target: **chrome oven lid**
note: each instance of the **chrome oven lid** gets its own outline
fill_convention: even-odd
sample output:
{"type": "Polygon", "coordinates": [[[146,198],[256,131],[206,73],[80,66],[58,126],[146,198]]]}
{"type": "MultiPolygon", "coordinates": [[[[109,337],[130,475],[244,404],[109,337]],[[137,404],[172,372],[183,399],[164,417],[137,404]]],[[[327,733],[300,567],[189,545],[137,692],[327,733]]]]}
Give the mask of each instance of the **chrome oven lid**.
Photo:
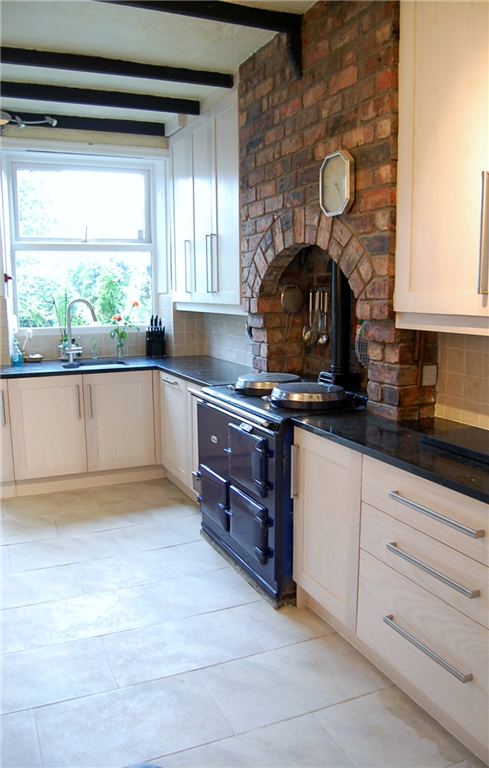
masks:
{"type": "Polygon", "coordinates": [[[347,399],[347,395],[344,389],[337,385],[314,382],[299,382],[297,383],[285,383],[274,388],[271,393],[271,401],[274,405],[286,408],[301,410],[312,409],[318,409],[327,410],[342,407],[347,399]]]}
{"type": "Polygon", "coordinates": [[[251,374],[240,376],[237,380],[235,386],[235,391],[242,394],[260,396],[269,395],[275,387],[282,384],[296,382],[300,383],[301,379],[298,375],[283,373],[260,373],[256,374],[251,374]]]}

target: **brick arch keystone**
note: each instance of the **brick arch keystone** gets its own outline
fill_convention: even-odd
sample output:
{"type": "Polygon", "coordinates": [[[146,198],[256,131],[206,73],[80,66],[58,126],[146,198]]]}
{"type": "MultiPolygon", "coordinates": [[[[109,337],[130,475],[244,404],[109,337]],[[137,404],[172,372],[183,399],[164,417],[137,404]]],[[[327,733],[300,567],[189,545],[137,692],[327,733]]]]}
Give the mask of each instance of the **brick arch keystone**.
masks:
{"type": "MultiPolygon", "coordinates": [[[[369,296],[369,286],[376,279],[375,271],[369,256],[354,232],[341,219],[327,217],[318,206],[306,206],[288,211],[277,217],[263,236],[252,258],[250,267],[243,271],[243,297],[250,299],[273,295],[277,292],[280,279],[284,271],[297,253],[307,246],[316,245],[329,254],[340,267],[348,278],[351,289],[358,300],[369,296]]],[[[250,307],[257,302],[249,302],[250,307]]]]}

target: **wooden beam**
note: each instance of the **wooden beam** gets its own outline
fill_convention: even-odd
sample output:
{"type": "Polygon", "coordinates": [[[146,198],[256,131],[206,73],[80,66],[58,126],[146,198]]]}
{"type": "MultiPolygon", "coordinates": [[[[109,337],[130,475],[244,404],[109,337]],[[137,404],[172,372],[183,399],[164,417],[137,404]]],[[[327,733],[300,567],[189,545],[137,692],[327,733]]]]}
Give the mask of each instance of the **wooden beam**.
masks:
{"type": "Polygon", "coordinates": [[[233,76],[228,74],[179,68],[92,56],[24,49],[11,47],[0,47],[0,59],[3,64],[8,64],[92,73],[106,74],[201,85],[213,87],[233,88],[233,76]]]}
{"type": "MultiPolygon", "coordinates": [[[[165,125],[162,123],[158,123],[130,120],[124,120],[60,115],[49,112],[49,116],[55,119],[57,122],[56,128],[75,130],[80,130],[132,134],[161,137],[165,137],[165,125]]],[[[27,113],[22,110],[13,109],[6,106],[5,108],[12,116],[20,112],[21,119],[28,122],[30,121],[43,120],[45,116],[45,112],[41,113],[27,113]]],[[[30,127],[27,123],[25,127],[30,127]]]]}
{"type": "Polygon", "coordinates": [[[302,15],[279,11],[275,11],[217,0],[212,1],[202,0],[97,0],[95,1],[147,10],[178,14],[217,22],[226,23],[279,32],[287,34],[287,50],[291,64],[298,79],[302,78],[302,48],[301,31],[302,15]]]}
{"type": "Polygon", "coordinates": [[[33,101],[49,101],[59,103],[88,105],[106,107],[117,107],[129,110],[142,110],[158,112],[196,115],[200,114],[200,105],[198,101],[193,100],[147,95],[143,94],[57,86],[1,81],[0,86],[2,98],[21,99],[33,101]]]}

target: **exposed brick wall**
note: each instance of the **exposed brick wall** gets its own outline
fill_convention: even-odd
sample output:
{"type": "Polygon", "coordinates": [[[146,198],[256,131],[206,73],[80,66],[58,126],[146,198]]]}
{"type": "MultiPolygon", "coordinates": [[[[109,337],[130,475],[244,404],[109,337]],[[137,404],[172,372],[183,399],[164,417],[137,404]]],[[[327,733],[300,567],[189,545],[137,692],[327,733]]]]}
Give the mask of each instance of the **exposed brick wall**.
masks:
{"type": "Polygon", "coordinates": [[[343,268],[356,299],[357,318],[370,320],[368,389],[370,410],[395,419],[419,418],[434,415],[434,388],[419,387],[419,356],[426,362],[436,361],[436,335],[420,335],[395,329],[393,312],[397,151],[397,82],[399,19],[398,1],[318,2],[303,18],[303,78],[297,81],[287,58],[285,35],[278,35],[240,67],[239,97],[241,217],[243,281],[243,309],[249,312],[254,341],[254,367],[260,370],[311,371],[324,362],[319,353],[304,349],[299,332],[306,315],[295,316],[291,336],[284,341],[285,315],[280,305],[280,286],[292,276],[305,288],[320,285],[324,274],[323,250],[343,268]],[[349,149],[356,161],[356,198],[350,213],[330,220],[319,208],[319,170],[325,155],[341,148],[349,149]],[[304,270],[304,247],[315,246],[304,270]]]}

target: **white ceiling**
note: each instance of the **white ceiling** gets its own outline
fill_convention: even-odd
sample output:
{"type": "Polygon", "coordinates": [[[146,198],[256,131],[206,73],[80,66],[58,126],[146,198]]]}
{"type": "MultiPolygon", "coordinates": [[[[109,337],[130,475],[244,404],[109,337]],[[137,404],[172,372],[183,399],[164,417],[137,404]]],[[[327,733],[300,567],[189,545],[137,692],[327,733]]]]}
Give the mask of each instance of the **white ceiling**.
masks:
{"type": "MultiPolygon", "coordinates": [[[[237,73],[239,65],[274,36],[275,32],[165,13],[86,0],[4,0],[0,3],[1,15],[1,46],[98,56],[114,59],[233,74],[237,73]]],[[[88,88],[194,99],[215,99],[217,89],[213,87],[110,75],[74,72],[52,69],[3,64],[1,80],[88,88]]],[[[152,122],[166,122],[172,115],[152,112],[45,102],[6,98],[2,102],[2,109],[10,112],[33,113],[144,120],[152,122]]],[[[303,14],[316,0],[250,0],[240,5],[303,14]]]]}

